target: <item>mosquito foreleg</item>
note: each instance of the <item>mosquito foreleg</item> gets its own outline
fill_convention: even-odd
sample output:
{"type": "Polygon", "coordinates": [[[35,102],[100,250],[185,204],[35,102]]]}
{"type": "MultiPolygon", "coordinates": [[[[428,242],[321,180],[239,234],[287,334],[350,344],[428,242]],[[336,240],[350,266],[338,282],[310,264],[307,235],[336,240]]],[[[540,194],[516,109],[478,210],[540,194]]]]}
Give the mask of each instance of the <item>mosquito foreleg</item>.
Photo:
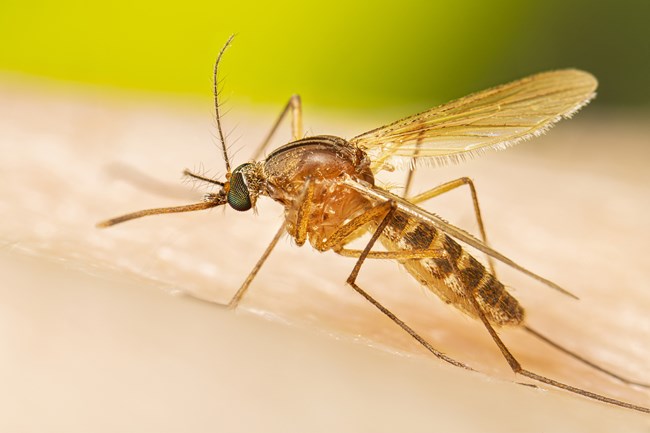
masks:
{"type": "Polygon", "coordinates": [[[283,223],[272,240],[243,283],[230,301],[226,304],[224,304],[228,309],[235,309],[248,289],[253,280],[270,254],[285,231],[285,223],[283,223]]]}
{"type": "Polygon", "coordinates": [[[253,155],[253,160],[258,160],[276,132],[280,124],[289,111],[291,112],[291,120],[292,142],[301,138],[303,134],[302,117],[302,107],[300,95],[295,94],[290,97],[288,102],[275,122],[266,137],[258,147],[253,155]]]}
{"type": "MultiPolygon", "coordinates": [[[[343,245],[349,242],[350,237],[356,238],[357,231],[368,224],[376,221],[383,217],[393,205],[388,201],[378,204],[347,222],[338,227],[325,239],[315,239],[311,238],[314,248],[320,251],[326,251],[332,249],[336,250],[339,245],[343,245]]],[[[303,245],[308,237],[309,224],[313,206],[313,196],[316,184],[307,179],[301,195],[300,204],[297,213],[296,221],[293,235],[297,245],[303,245]]]]}

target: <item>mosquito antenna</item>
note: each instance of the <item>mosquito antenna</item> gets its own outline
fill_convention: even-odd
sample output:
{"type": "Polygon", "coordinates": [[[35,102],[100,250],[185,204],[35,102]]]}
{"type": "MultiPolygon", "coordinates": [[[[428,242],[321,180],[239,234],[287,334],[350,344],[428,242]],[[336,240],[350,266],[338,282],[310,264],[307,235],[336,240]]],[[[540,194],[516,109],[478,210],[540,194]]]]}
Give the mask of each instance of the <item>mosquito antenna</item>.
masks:
{"type": "Polygon", "coordinates": [[[223,155],[226,167],[227,173],[231,172],[226,143],[221,124],[218,83],[218,66],[225,51],[229,46],[235,35],[233,33],[229,38],[219,53],[214,67],[213,78],[213,91],[217,126],[219,134],[219,138],[222,146],[223,155]]]}

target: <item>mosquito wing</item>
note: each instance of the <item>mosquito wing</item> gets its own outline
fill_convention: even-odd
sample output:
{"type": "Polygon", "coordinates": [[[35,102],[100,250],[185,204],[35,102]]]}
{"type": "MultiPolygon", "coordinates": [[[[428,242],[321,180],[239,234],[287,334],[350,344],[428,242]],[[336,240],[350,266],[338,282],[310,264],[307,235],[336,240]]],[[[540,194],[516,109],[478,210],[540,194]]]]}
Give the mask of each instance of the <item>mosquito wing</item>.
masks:
{"type": "Polygon", "coordinates": [[[349,141],[367,152],[373,162],[372,169],[376,172],[391,166],[412,167],[421,163],[439,165],[458,162],[491,149],[503,149],[534,136],[540,135],[561,119],[569,117],[592,99],[595,95],[597,80],[590,74],[581,70],[568,69],[541,73],[473,94],[365,133],[354,138],[349,141]]]}

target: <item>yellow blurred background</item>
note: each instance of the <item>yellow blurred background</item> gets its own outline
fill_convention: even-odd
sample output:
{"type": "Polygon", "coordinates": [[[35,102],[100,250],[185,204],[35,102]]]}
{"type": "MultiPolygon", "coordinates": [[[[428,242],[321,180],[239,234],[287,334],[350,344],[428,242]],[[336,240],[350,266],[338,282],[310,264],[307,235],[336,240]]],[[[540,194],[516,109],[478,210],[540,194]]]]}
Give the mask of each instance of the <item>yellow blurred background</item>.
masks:
{"type": "Polygon", "coordinates": [[[227,93],[254,103],[283,103],[291,93],[300,93],[308,105],[336,108],[385,108],[412,104],[422,108],[541,70],[571,67],[586,69],[595,74],[601,82],[598,105],[650,105],[650,67],[648,18],[650,14],[650,3],[644,0],[519,2],[505,0],[493,2],[466,1],[460,2],[415,0],[360,2],[333,0],[326,2],[200,1],[168,2],[138,1],[86,2],[70,0],[29,2],[5,0],[0,3],[0,70],[101,86],[190,95],[209,95],[210,69],[218,51],[231,33],[238,35],[224,63],[227,93]]]}

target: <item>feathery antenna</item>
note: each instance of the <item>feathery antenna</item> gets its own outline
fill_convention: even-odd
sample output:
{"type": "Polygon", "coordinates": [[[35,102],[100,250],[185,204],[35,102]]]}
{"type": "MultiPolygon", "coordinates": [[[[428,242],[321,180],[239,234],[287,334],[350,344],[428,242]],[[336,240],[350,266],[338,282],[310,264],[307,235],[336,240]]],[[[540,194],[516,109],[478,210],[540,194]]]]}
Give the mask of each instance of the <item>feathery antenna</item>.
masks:
{"type": "Polygon", "coordinates": [[[213,91],[217,126],[222,147],[223,155],[226,167],[227,173],[231,172],[229,160],[227,153],[227,148],[221,124],[220,107],[218,93],[219,95],[218,84],[218,67],[224,53],[229,46],[235,35],[233,33],[229,38],[219,53],[219,54],[215,63],[213,75],[213,91]]]}

